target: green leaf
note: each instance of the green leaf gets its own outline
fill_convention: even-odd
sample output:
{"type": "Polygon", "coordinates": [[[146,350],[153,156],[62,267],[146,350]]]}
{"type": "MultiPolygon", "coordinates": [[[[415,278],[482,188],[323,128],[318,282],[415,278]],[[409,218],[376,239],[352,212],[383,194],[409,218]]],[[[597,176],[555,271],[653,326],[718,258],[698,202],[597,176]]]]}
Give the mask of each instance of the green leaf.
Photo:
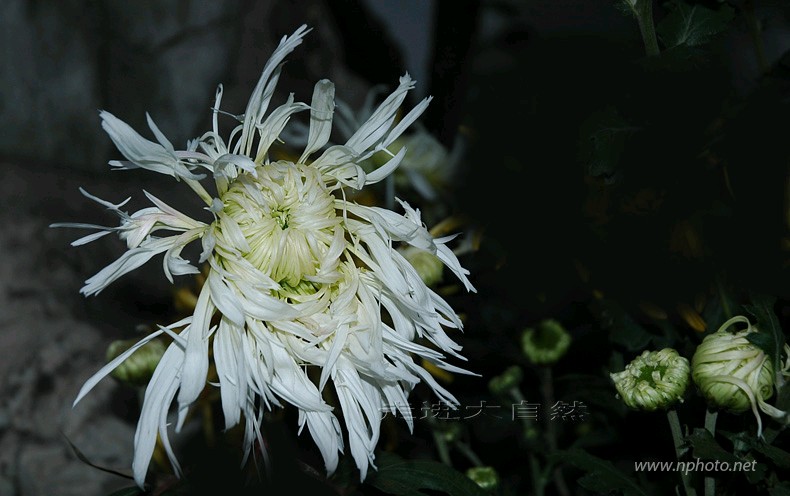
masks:
{"type": "Polygon", "coordinates": [[[760,443],[755,446],[755,450],[759,452],[767,457],[776,464],[776,466],[787,469],[790,468],[790,453],[774,446],[764,443],[760,443]]]}
{"type": "Polygon", "coordinates": [[[702,313],[703,320],[709,324],[713,331],[717,330],[720,325],[734,316],[733,312],[738,310],[739,306],[732,294],[730,289],[721,281],[716,281],[716,295],[708,301],[702,313]]]}
{"type": "Polygon", "coordinates": [[[621,345],[627,350],[632,352],[636,351],[640,352],[646,349],[651,340],[656,336],[649,332],[628,314],[623,308],[613,301],[609,300],[597,300],[591,304],[593,313],[595,313],[600,322],[601,327],[609,330],[612,342],[621,345]]]}
{"type": "Polygon", "coordinates": [[[689,47],[701,45],[707,43],[716,35],[726,30],[734,17],[734,9],[726,4],[720,4],[716,10],[698,4],[690,5],[678,0],[667,3],[667,7],[672,11],[658,23],[656,30],[659,38],[666,48],[672,48],[685,45],[689,47]]]}
{"type": "Polygon", "coordinates": [[[769,496],[790,496],[790,482],[783,482],[774,486],[769,489],[769,496]]]}
{"type": "Polygon", "coordinates": [[[442,463],[429,460],[404,461],[395,455],[388,453],[382,453],[377,456],[378,469],[364,482],[386,493],[401,496],[423,496],[436,493],[427,493],[422,490],[440,491],[450,496],[485,496],[486,492],[465,475],[442,463]]]}
{"type": "Polygon", "coordinates": [[[753,316],[756,321],[755,325],[760,330],[759,334],[749,336],[748,339],[765,351],[772,360],[776,374],[775,381],[778,389],[784,385],[784,378],[780,370],[782,362],[781,356],[785,343],[785,337],[774,310],[774,306],[776,302],[776,297],[756,294],[752,294],[750,298],[752,305],[744,305],[744,309],[753,316]]]}
{"type": "MultiPolygon", "coordinates": [[[[604,414],[614,414],[620,418],[629,412],[623,401],[618,398],[612,381],[608,375],[604,376],[587,374],[566,374],[555,378],[555,384],[557,389],[568,391],[559,398],[569,402],[576,400],[584,402],[590,410],[604,414]]],[[[620,367],[618,371],[625,367],[620,367]]]]}
{"type": "Polygon", "coordinates": [[[602,110],[593,113],[583,122],[580,130],[581,138],[579,145],[579,154],[582,162],[586,164],[588,174],[593,177],[614,181],[621,167],[621,156],[625,149],[627,141],[637,128],[631,125],[623,118],[615,107],[609,106],[602,110]]]}
{"type": "Polygon", "coordinates": [[[587,472],[578,482],[582,486],[591,491],[602,494],[606,494],[612,491],[620,491],[625,496],[639,495],[647,496],[646,492],[639,486],[635,480],[618,469],[610,462],[594,456],[581,449],[564,450],[551,456],[555,463],[567,463],[587,472]]]}
{"type": "Polygon", "coordinates": [[[787,469],[790,468],[790,453],[763,441],[745,432],[741,432],[733,433],[722,431],[723,435],[735,443],[743,444],[767,457],[778,467],[787,469]]]}
{"type": "Polygon", "coordinates": [[[117,490],[107,496],[137,496],[143,493],[141,489],[136,486],[132,486],[134,487],[129,487],[117,490]]]}
{"type": "Polygon", "coordinates": [[[695,428],[691,435],[687,437],[687,441],[693,447],[693,457],[705,460],[714,460],[732,463],[739,461],[739,458],[726,450],[718,444],[709,431],[702,428],[695,428]]]}

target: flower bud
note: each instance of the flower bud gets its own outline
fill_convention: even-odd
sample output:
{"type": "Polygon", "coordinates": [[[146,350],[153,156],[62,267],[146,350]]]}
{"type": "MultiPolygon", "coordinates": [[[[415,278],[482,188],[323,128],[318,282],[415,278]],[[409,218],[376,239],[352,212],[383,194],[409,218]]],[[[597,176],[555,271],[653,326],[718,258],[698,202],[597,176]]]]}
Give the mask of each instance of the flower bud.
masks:
{"type": "Polygon", "coordinates": [[[478,486],[487,491],[493,491],[499,484],[499,478],[495,468],[488,466],[481,466],[477,467],[469,468],[466,472],[467,477],[474,481],[478,486]]]}
{"type": "Polygon", "coordinates": [[[462,434],[462,428],[459,422],[443,422],[443,427],[441,431],[441,437],[448,443],[452,443],[460,439],[462,434]]]}
{"type": "Polygon", "coordinates": [[[523,351],[530,361],[537,365],[551,365],[560,359],[565,353],[570,345],[571,340],[570,336],[560,323],[552,319],[547,319],[540,322],[536,328],[528,328],[523,331],[521,343],[523,351]]]}
{"type": "MultiPolygon", "coordinates": [[[[158,339],[154,339],[145,344],[114,370],[111,374],[114,378],[125,384],[133,386],[143,386],[147,384],[154,372],[160,360],[166,349],[165,343],[158,339]]],[[[139,340],[133,339],[131,340],[118,340],[111,343],[107,350],[106,357],[108,362],[115,358],[135,344],[139,340]]]]}
{"type": "Polygon", "coordinates": [[[737,316],[728,320],[716,332],[706,336],[697,348],[692,359],[692,377],[700,391],[710,405],[736,413],[741,413],[751,408],[758,422],[758,438],[762,432],[762,423],[757,409],[758,405],[762,411],[776,418],[783,418],[787,413],[768,405],[765,401],[773,395],[774,381],[774,367],[770,358],[763,350],[748,339],[748,335],[760,332],[743,316],[737,316]],[[738,321],[747,324],[747,328],[736,332],[727,331],[729,327],[738,321]]]}
{"type": "Polygon", "coordinates": [[[442,280],[444,264],[437,256],[427,251],[416,248],[412,246],[408,246],[400,252],[414,268],[427,287],[433,286],[442,280]]]}
{"type": "Polygon", "coordinates": [[[520,367],[513,365],[504,371],[502,374],[491,379],[489,383],[489,390],[495,395],[502,395],[519,385],[523,377],[523,373],[520,367]]]}
{"type": "Polygon", "coordinates": [[[623,371],[610,374],[620,397],[628,407],[648,411],[654,411],[658,409],[665,409],[682,400],[689,381],[689,363],[687,359],[680,356],[674,349],[666,348],[659,351],[645,351],[631,362],[623,371]]]}

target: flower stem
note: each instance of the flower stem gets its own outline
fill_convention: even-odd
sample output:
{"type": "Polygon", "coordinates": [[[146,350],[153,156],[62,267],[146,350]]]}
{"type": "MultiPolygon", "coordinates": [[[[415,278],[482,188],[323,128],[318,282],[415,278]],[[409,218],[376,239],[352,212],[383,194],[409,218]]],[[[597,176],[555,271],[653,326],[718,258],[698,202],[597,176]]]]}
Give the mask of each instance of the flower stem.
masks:
{"type": "Polygon", "coordinates": [[[760,22],[755,13],[754,0],[747,0],[742,7],[742,11],[749,30],[753,45],[756,59],[760,75],[764,74],[767,70],[769,66],[765,51],[761,26],[760,22]]]}
{"type": "Polygon", "coordinates": [[[472,449],[469,445],[465,443],[460,441],[456,441],[455,446],[473,465],[479,467],[484,465],[482,461],[472,449]]]}
{"type": "Polygon", "coordinates": [[[633,8],[640,30],[645,48],[645,51],[648,56],[656,56],[660,54],[653,18],[652,5],[652,0],[637,0],[633,8]]]}
{"type": "Polygon", "coordinates": [[[214,422],[212,406],[209,400],[202,395],[198,401],[202,416],[202,428],[207,446],[212,447],[216,445],[216,437],[214,429],[214,422]]]}
{"type": "Polygon", "coordinates": [[[534,493],[535,496],[544,496],[545,478],[544,478],[537,459],[533,452],[530,451],[529,455],[529,459],[530,471],[532,476],[534,493]]]}
{"type": "MultiPolygon", "coordinates": [[[[715,431],[718,412],[717,410],[706,409],[706,413],[704,427],[713,437],[715,435],[715,431]]],[[[712,477],[704,477],[704,492],[705,496],[715,496],[716,480],[712,477]]]]}
{"type": "MultiPolygon", "coordinates": [[[[542,470],[538,459],[533,450],[529,449],[529,454],[528,456],[530,473],[533,485],[533,494],[536,496],[544,496],[545,492],[545,486],[547,482],[547,478],[544,470],[542,470]]],[[[526,400],[520,389],[517,386],[510,389],[509,393],[516,403],[523,404],[526,400]]],[[[532,427],[528,419],[522,416],[521,419],[525,432],[532,427]]]]}
{"type": "Polygon", "coordinates": [[[439,456],[440,460],[446,465],[452,467],[452,462],[450,458],[449,451],[447,443],[441,434],[437,430],[433,430],[433,435],[436,446],[439,456]]]}
{"type": "MultiPolygon", "coordinates": [[[[669,409],[667,412],[667,416],[673,438],[677,461],[678,459],[679,462],[682,455],[683,443],[683,437],[681,427],[677,413],[675,409],[669,409]]],[[[685,492],[687,496],[696,496],[696,491],[692,486],[689,474],[685,470],[681,472],[681,477],[685,492]]]]}
{"type": "MultiPolygon", "coordinates": [[[[555,405],[554,392],[553,376],[551,367],[547,366],[539,369],[542,396],[545,404],[551,406],[555,405]]],[[[562,496],[570,496],[570,492],[562,474],[561,467],[558,465],[553,472],[554,483],[558,493],[562,496]]],[[[555,426],[552,420],[548,420],[546,434],[546,440],[551,453],[556,452],[558,446],[555,426]]]]}

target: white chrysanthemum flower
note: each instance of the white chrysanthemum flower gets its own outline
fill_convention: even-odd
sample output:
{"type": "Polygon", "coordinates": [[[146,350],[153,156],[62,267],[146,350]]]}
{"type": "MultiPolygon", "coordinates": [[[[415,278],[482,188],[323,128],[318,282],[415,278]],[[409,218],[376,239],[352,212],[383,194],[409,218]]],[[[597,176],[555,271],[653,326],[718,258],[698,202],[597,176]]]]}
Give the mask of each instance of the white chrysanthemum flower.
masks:
{"type": "Polygon", "coordinates": [[[344,199],[343,187],[358,189],[386,178],[401,162],[405,148],[378,169],[366,174],[358,164],[380,151],[387,149],[428,106],[429,97],[396,122],[396,112],[415,83],[405,74],[397,88],[343,145],[327,146],[332,126],[335,87],[328,79],[316,83],[310,106],[289,97],[286,103],[267,113],[284,57],[300,44],[308,30],[303,25],[292,36],[284,37],[265,67],[239,123],[225,140],[216,125],[223,88],[217,90],[212,131],[189,143],[186,151],[176,151],[149,117],[149,125],[159,143],[148,141],[110,113],[101,111],[102,125],[127,161],[109,163],[121,169],[143,168],[169,175],[193,188],[213,217],[208,223],[188,217],[145,191],[153,205],[128,215],[117,205],[81,192],[121,216],[120,227],[107,227],[71,223],[52,226],[99,229],[73,243],[75,247],[116,231],[129,249],[117,260],[86,281],[81,293],[94,296],[115,280],[163,252],[165,276],[198,273],[198,269],[179,255],[192,240],[203,243],[199,263],[207,262],[210,268],[192,316],[152,333],[94,374],[79,392],[75,404],[105,376],[138,349],[164,332],[174,338],[148,384],[136,434],[133,467],[135,480],[142,487],[158,435],[176,471],[181,473],[168,439],[167,415],[172,402],[178,401],[176,431],[182,429],[188,409],[206,385],[212,345],[226,427],[246,422],[245,457],[259,434],[264,410],[289,404],[299,409],[299,429],[307,426],[331,474],[345,443],[337,413],[321,393],[331,383],[345,421],[351,453],[363,478],[374,459],[382,411],[400,412],[413,428],[407,401],[410,390],[424,380],[444,403],[457,406],[457,400],[414,360],[415,356],[450,372],[469,373],[445,362],[447,353],[461,360],[460,347],[445,334],[444,328],[462,328],[462,323],[447,302],[425,285],[415,269],[392,245],[399,242],[435,255],[455,274],[469,291],[475,291],[457,258],[446,244],[453,236],[434,239],[422,224],[419,211],[402,202],[403,215],[381,208],[358,205],[344,199]],[[309,138],[298,161],[270,161],[268,152],[293,113],[310,110],[309,138]],[[206,190],[199,180],[210,174],[215,181],[215,194],[206,190]],[[321,370],[316,384],[307,374],[312,366],[321,370]],[[309,158],[326,147],[315,160],[309,158]]]}

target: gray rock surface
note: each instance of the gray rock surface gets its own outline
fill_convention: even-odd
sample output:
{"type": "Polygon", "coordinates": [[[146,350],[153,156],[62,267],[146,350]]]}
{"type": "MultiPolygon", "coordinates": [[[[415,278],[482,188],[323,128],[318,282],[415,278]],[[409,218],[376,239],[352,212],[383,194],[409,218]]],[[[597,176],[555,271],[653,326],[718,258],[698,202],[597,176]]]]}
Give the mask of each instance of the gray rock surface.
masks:
{"type": "Polygon", "coordinates": [[[145,123],[145,110],[155,111],[162,128],[172,133],[182,142],[192,134],[197,124],[204,121],[216,85],[227,72],[238,46],[241,0],[167,0],[155,2],[128,2],[73,0],[8,0],[0,4],[0,64],[8,69],[0,71],[0,120],[16,123],[0,134],[0,153],[6,156],[56,161],[86,170],[99,171],[111,147],[95,126],[98,109],[133,110],[127,118],[134,124],[145,123]]]}
{"type": "Polygon", "coordinates": [[[0,236],[0,418],[0,495],[105,495],[111,489],[128,485],[127,481],[92,468],[77,459],[67,442],[68,437],[93,463],[127,472],[131,461],[134,426],[112,413],[111,404],[118,387],[112,380],[103,381],[85,401],[72,410],[71,405],[84,380],[103,364],[105,348],[109,338],[98,322],[87,320],[82,298],[77,292],[84,276],[82,256],[57,247],[66,245],[66,234],[47,228],[51,220],[43,208],[48,199],[58,195],[60,187],[77,188],[73,182],[58,175],[41,173],[34,168],[0,163],[0,221],[4,227],[0,236]]]}

